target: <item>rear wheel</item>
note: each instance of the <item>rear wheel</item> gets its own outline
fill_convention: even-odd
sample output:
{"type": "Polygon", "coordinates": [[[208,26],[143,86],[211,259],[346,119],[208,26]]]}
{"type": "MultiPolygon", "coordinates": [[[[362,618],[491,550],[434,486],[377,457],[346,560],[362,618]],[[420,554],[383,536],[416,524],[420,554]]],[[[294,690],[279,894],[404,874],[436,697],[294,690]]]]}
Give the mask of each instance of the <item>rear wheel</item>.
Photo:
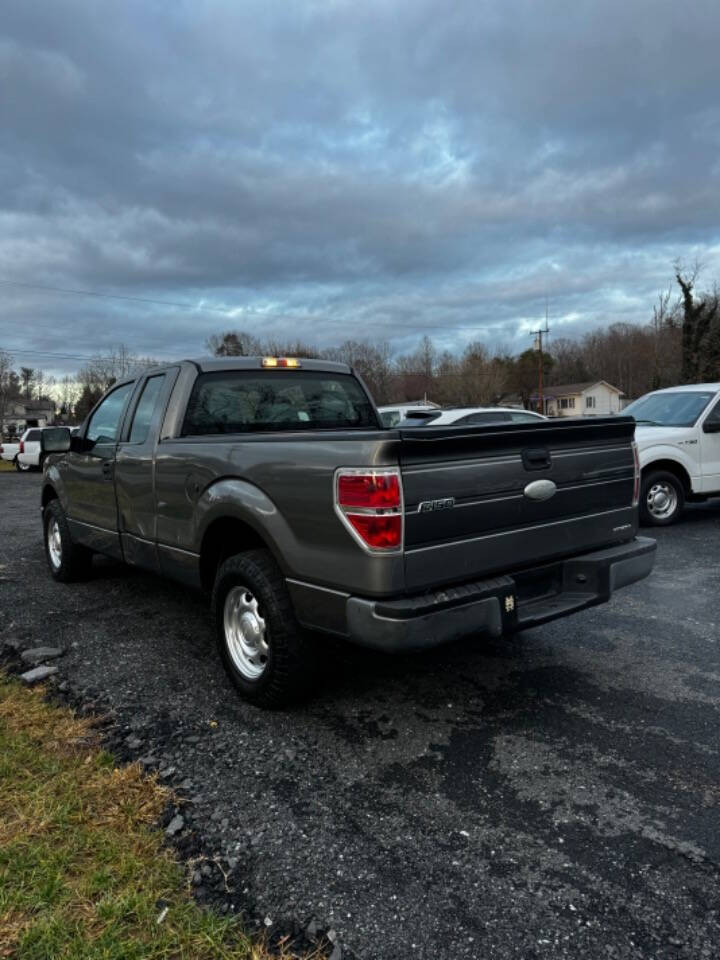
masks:
{"type": "Polygon", "coordinates": [[[314,643],[297,623],[284,578],[268,550],[256,549],[234,556],[225,561],[218,570],[212,594],[212,602],[218,651],[230,679],[244,698],[260,706],[271,708],[287,706],[310,691],[315,672],[314,643]]]}
{"type": "Polygon", "coordinates": [[[89,574],[93,553],[83,546],[73,541],[67,520],[60,504],[57,500],[51,500],[45,508],[43,515],[45,551],[51,574],[55,580],[65,583],[83,579],[89,574]]]}
{"type": "Polygon", "coordinates": [[[29,464],[23,463],[20,462],[18,457],[16,456],[14,463],[15,463],[15,467],[18,472],[28,472],[31,468],[29,464]]]}
{"type": "Polygon", "coordinates": [[[676,475],[668,471],[656,470],[643,476],[640,503],[640,518],[643,525],[656,526],[670,525],[678,519],[684,508],[685,502],[685,491],[682,483],[676,475]]]}

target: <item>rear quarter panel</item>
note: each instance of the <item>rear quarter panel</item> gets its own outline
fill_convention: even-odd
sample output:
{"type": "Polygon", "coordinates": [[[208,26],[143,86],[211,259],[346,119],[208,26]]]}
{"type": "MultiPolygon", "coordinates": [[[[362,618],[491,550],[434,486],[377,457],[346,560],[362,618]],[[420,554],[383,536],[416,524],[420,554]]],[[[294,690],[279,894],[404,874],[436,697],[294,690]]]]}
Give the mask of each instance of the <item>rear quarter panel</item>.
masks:
{"type": "Polygon", "coordinates": [[[157,448],[158,543],[199,555],[205,533],[212,522],[229,516],[246,522],[264,538],[286,576],[340,590],[349,588],[369,596],[389,595],[404,588],[403,556],[370,556],[360,548],[334,513],[334,473],[339,466],[384,466],[397,464],[398,436],[381,431],[344,433],[260,434],[251,437],[185,438],[164,440],[157,448]]]}

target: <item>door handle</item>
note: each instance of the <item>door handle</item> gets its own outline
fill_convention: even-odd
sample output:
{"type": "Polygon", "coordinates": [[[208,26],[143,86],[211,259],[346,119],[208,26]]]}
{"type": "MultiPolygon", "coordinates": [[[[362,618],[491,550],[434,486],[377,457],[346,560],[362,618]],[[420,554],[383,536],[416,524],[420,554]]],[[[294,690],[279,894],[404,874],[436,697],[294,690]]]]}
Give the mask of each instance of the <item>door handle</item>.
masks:
{"type": "Polygon", "coordinates": [[[110,480],[113,476],[113,469],[114,465],[112,460],[104,460],[102,464],[102,473],[104,478],[110,480]]]}
{"type": "Polygon", "coordinates": [[[547,448],[529,448],[522,451],[521,455],[525,469],[529,471],[550,469],[552,463],[550,453],[547,448]]]}

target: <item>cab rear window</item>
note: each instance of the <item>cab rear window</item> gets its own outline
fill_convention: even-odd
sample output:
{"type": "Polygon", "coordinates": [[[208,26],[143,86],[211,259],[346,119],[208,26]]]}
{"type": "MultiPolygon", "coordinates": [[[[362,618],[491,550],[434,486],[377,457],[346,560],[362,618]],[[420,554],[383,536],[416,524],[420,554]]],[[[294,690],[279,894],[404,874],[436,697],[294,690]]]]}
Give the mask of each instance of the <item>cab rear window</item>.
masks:
{"type": "Polygon", "coordinates": [[[196,380],[188,405],[182,431],[183,437],[265,431],[290,431],[356,428],[378,428],[378,422],[374,410],[367,396],[356,380],[350,375],[304,371],[225,371],[202,374],[196,380]]]}

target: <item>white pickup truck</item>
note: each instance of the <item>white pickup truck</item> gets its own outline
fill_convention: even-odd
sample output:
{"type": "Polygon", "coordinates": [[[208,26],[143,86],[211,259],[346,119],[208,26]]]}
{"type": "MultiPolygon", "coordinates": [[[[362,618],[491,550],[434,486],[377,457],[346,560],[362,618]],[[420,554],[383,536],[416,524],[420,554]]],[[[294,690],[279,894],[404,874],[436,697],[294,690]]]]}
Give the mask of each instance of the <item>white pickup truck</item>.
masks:
{"type": "Polygon", "coordinates": [[[687,501],[702,501],[714,496],[720,497],[720,383],[679,386],[656,391],[639,398],[623,410],[623,415],[633,415],[637,425],[635,435],[642,473],[640,507],[641,522],[647,525],[668,525],[678,519],[687,501]]]}

